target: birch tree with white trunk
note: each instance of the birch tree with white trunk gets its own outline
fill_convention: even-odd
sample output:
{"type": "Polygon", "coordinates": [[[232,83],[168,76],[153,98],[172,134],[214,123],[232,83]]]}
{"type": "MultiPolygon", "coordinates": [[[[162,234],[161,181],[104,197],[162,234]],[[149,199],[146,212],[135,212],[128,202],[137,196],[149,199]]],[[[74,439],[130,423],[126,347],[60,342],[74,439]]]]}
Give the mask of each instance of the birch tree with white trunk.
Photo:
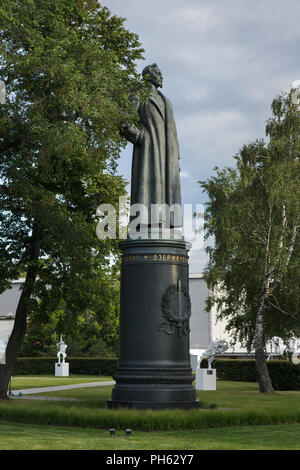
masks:
{"type": "Polygon", "coordinates": [[[300,333],[300,297],[299,293],[300,271],[300,245],[299,241],[300,227],[300,145],[299,140],[300,122],[298,106],[291,92],[277,97],[272,104],[273,117],[267,122],[266,131],[269,141],[260,140],[244,146],[235,157],[236,166],[232,168],[216,169],[216,175],[199,184],[210,195],[205,214],[207,235],[214,237],[215,245],[209,248],[210,259],[205,274],[209,287],[217,294],[212,294],[208,300],[208,308],[213,302],[217,306],[219,318],[227,318],[227,330],[232,333],[233,341],[239,341],[250,349],[254,347],[259,385],[261,393],[273,393],[273,388],[266,362],[265,343],[274,336],[279,336],[286,340],[300,333]],[[216,290],[217,286],[222,286],[221,294],[216,290]]]}

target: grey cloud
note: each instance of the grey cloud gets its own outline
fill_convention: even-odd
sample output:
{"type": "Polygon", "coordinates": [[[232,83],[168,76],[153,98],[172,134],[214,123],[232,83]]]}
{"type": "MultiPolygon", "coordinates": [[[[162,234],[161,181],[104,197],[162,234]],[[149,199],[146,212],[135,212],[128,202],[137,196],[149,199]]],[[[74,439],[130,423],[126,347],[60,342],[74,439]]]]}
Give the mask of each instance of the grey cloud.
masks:
{"type": "MultiPolygon", "coordinates": [[[[299,26],[300,0],[290,0],[286,2],[275,0],[155,0],[148,2],[137,0],[108,0],[103,3],[114,13],[127,18],[125,25],[133,32],[137,33],[145,50],[145,60],[137,64],[140,71],[147,63],[158,62],[164,76],[163,93],[172,101],[178,130],[181,158],[180,167],[185,176],[181,179],[183,203],[200,202],[205,198],[196,181],[210,177],[214,166],[234,165],[233,157],[246,142],[264,137],[265,125],[271,114],[270,106],[274,97],[286,89],[293,80],[300,79],[299,52],[300,30],[299,26]]],[[[119,168],[120,173],[130,179],[131,149],[130,143],[121,156],[119,168]]]]}

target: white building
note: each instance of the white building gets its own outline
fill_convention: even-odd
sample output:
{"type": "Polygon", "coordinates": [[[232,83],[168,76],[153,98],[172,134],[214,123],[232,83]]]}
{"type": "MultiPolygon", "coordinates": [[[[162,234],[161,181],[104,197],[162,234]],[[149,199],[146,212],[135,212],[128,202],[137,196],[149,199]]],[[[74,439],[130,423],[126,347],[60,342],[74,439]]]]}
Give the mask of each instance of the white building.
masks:
{"type": "Polygon", "coordinates": [[[206,300],[210,293],[202,274],[191,273],[189,276],[189,289],[191,300],[192,315],[190,321],[190,351],[194,365],[201,355],[209,346],[211,342],[222,339],[228,341],[229,347],[225,354],[231,357],[247,354],[247,350],[238,343],[234,346],[229,345],[232,339],[229,334],[225,332],[226,320],[217,320],[217,310],[213,307],[210,312],[206,312],[206,300]]]}
{"type": "Polygon", "coordinates": [[[0,294],[0,316],[6,316],[10,314],[16,315],[15,314],[21,292],[20,288],[21,288],[25,280],[26,279],[22,278],[20,279],[12,282],[12,286],[11,289],[7,289],[4,293],[0,294]]]}
{"type": "Polygon", "coordinates": [[[25,279],[20,279],[17,281],[13,281],[11,289],[6,290],[5,292],[0,295],[0,364],[5,364],[5,352],[9,337],[13,328],[16,310],[19,299],[21,293],[20,289],[25,279]]]}

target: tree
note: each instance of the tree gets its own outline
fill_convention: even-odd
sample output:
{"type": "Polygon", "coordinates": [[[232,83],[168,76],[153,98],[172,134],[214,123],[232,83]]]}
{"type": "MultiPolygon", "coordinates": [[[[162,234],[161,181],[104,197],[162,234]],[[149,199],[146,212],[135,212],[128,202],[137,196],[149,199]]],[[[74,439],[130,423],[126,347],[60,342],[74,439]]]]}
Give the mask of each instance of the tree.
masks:
{"type": "Polygon", "coordinates": [[[215,303],[220,317],[228,319],[227,330],[232,332],[234,340],[238,339],[250,349],[254,345],[260,391],[264,393],[272,393],[273,389],[267,367],[264,348],[267,341],[274,336],[280,336],[285,340],[300,332],[300,298],[299,293],[300,271],[300,245],[299,241],[300,225],[300,153],[299,130],[300,119],[298,107],[292,101],[292,93],[278,96],[272,103],[273,116],[266,125],[266,134],[270,138],[268,144],[261,140],[245,145],[235,157],[237,165],[233,168],[216,169],[217,175],[204,182],[199,182],[209,196],[205,217],[206,219],[207,236],[214,236],[215,246],[209,248],[210,259],[206,271],[206,279],[213,292],[207,305],[215,303]]]}
{"type": "Polygon", "coordinates": [[[91,296],[86,310],[74,311],[66,302],[62,295],[59,305],[54,310],[49,305],[47,297],[38,301],[36,308],[31,311],[28,317],[26,333],[18,355],[22,357],[45,356],[56,356],[57,350],[56,344],[58,343],[61,333],[68,347],[68,356],[99,356],[104,357],[111,356],[116,357],[118,349],[119,325],[119,263],[106,270],[100,267],[93,281],[92,289],[89,289],[91,296]]]}
{"type": "Polygon", "coordinates": [[[0,7],[0,75],[7,87],[7,103],[0,108],[0,292],[4,291],[23,270],[27,273],[17,308],[15,323],[6,351],[7,363],[0,366],[0,398],[7,398],[7,387],[26,328],[27,315],[37,311],[41,302],[45,309],[44,314],[54,311],[63,303],[70,318],[89,308],[94,299],[95,287],[99,282],[99,270],[109,272],[112,255],[118,257],[116,240],[99,240],[96,235],[96,208],[103,203],[118,204],[118,198],[125,193],[125,181],[115,174],[120,148],[127,143],[118,130],[125,124],[136,123],[137,117],[128,98],[131,94],[143,96],[144,85],[135,71],[136,60],[141,59],[143,51],[136,35],[125,29],[123,19],[111,15],[109,10],[93,0],[3,0],[0,7]]]}

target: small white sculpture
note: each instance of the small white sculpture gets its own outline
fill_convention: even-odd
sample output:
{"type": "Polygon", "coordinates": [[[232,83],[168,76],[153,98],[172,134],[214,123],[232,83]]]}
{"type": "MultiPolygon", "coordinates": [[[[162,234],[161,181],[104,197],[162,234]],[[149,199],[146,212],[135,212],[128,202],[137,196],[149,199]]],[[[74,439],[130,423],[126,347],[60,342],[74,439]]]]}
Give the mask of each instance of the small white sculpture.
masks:
{"type": "Polygon", "coordinates": [[[216,354],[221,354],[225,352],[228,348],[229,346],[227,341],[225,340],[217,340],[212,342],[209,348],[204,352],[200,358],[199,363],[199,369],[203,358],[208,358],[208,369],[211,369],[211,365],[214,359],[216,354]]]}
{"type": "Polygon", "coordinates": [[[300,364],[300,338],[296,338],[298,339],[295,339],[295,343],[294,350],[291,357],[291,360],[294,365],[296,365],[300,364]]]}
{"type": "Polygon", "coordinates": [[[280,345],[280,338],[278,337],[272,337],[271,340],[268,341],[267,346],[270,350],[267,360],[270,360],[272,356],[280,356],[282,353],[280,345]],[[274,348],[274,353],[273,351],[274,348]]]}
{"type": "Polygon", "coordinates": [[[57,345],[56,345],[58,349],[57,358],[58,356],[58,364],[60,364],[61,362],[61,354],[62,356],[62,363],[64,363],[65,363],[66,353],[67,346],[62,339],[62,335],[61,334],[60,341],[57,345]]]}

